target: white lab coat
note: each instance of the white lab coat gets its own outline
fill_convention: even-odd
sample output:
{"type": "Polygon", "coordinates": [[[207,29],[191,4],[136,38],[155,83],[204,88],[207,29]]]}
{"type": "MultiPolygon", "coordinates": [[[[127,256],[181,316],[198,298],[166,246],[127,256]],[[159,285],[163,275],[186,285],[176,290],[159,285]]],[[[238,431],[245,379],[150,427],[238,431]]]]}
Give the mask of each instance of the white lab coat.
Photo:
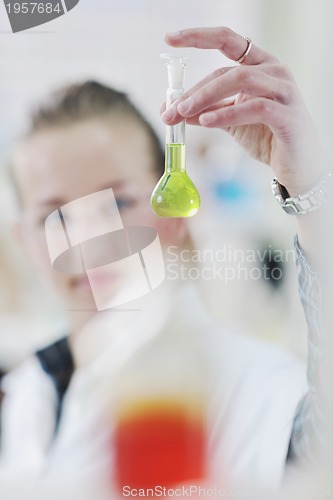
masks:
{"type": "MultiPolygon", "coordinates": [[[[3,407],[3,436],[0,475],[0,493],[16,487],[13,478],[25,478],[33,490],[32,498],[39,498],[36,490],[51,498],[48,486],[53,490],[54,497],[88,499],[117,498],[115,493],[109,493],[113,457],[110,448],[112,429],[112,418],[105,420],[103,416],[112,414],[113,396],[116,390],[118,375],[123,370],[135,368],[137,360],[156,351],[157,342],[164,342],[162,351],[179,367],[181,363],[181,352],[190,351],[194,344],[207,361],[209,440],[209,474],[211,484],[231,488],[243,487],[252,491],[275,488],[281,482],[296,407],[306,388],[304,365],[287,352],[237,333],[226,331],[207,315],[193,286],[187,285],[171,293],[163,284],[159,289],[135,304],[140,309],[125,312],[103,313],[81,334],[81,347],[96,334],[96,344],[102,345],[100,352],[96,352],[76,370],[64,400],[61,424],[55,441],[50,445],[54,424],[55,392],[52,382],[44,372],[36,358],[29,359],[6,377],[3,384],[6,395],[3,407]]],[[[29,487],[25,486],[24,494],[17,492],[8,498],[26,499],[29,487]]]]}

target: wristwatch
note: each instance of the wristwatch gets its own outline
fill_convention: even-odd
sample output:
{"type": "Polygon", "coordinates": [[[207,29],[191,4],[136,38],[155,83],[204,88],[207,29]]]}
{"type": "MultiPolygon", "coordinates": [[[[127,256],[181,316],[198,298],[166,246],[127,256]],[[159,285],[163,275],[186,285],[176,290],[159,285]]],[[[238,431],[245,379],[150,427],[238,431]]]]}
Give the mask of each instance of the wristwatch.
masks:
{"type": "Polygon", "coordinates": [[[293,197],[290,196],[286,188],[278,182],[277,178],[273,178],[271,185],[273,193],[276,199],[285,212],[290,215],[294,215],[305,214],[318,208],[327,200],[328,194],[328,182],[332,175],[331,172],[324,178],[317,185],[307,192],[301,195],[293,197]]]}

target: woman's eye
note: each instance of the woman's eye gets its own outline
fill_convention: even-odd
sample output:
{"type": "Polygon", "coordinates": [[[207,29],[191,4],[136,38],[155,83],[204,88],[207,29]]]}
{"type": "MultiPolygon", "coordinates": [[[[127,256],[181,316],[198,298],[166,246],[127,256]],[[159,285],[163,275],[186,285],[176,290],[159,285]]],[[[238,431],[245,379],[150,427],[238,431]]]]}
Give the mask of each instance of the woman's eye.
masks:
{"type": "Polygon", "coordinates": [[[132,199],[128,198],[116,198],[116,200],[117,206],[119,211],[125,210],[131,208],[135,203],[136,202],[132,199]]]}
{"type": "Polygon", "coordinates": [[[45,225],[46,219],[47,221],[49,226],[53,225],[52,226],[57,224],[59,220],[59,216],[57,211],[53,211],[55,212],[45,214],[41,214],[38,218],[38,225],[43,226],[45,225]]]}

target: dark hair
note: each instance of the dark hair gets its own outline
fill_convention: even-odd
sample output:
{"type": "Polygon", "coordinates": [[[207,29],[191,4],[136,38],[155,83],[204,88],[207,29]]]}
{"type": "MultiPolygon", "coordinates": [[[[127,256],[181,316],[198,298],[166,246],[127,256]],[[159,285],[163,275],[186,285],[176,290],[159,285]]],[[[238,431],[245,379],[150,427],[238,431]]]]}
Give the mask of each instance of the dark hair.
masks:
{"type": "Polygon", "coordinates": [[[125,117],[134,119],[145,129],[150,140],[156,173],[162,174],[164,170],[164,153],[159,138],[150,124],[130,100],[126,94],[95,81],[87,81],[80,84],[75,84],[67,87],[55,93],[48,102],[40,107],[32,114],[30,126],[28,130],[28,135],[38,132],[45,129],[60,125],[64,125],[91,118],[106,118],[111,115],[119,114],[125,117]]]}

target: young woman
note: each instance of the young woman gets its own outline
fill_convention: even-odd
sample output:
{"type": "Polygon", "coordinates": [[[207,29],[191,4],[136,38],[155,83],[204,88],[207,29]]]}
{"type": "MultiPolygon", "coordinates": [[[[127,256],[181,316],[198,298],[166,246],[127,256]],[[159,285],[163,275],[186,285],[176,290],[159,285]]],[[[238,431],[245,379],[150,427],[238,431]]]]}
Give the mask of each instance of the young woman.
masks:
{"type": "MultiPolygon", "coordinates": [[[[136,354],[120,379],[113,370],[119,352],[116,339],[125,335],[130,344],[143,337],[152,353],[160,341],[166,357],[179,368],[182,360],[191,360],[191,344],[197,345],[193,358],[205,364],[207,432],[204,448],[208,453],[203,472],[185,472],[177,478],[179,482],[206,480],[215,485],[249,485],[253,488],[273,487],[281,481],[287,457],[301,456],[315,433],[313,427],[320,417],[319,406],[311,404],[311,396],[305,394],[304,371],[291,356],[274,348],[226,331],[207,316],[192,286],[178,284],[170,291],[167,283],[147,296],[137,311],[103,317],[103,328],[113,333],[101,349],[91,347],[82,361],[81,340],[99,329],[94,299],[88,275],[59,272],[52,268],[45,238],[45,220],[54,211],[88,195],[112,188],[124,226],[148,226],[156,229],[163,247],[172,244],[181,249],[192,244],[183,219],[159,219],[152,213],[149,203],[151,191],[163,170],[163,154],[154,131],[124,94],[95,82],[87,82],[64,89],[48,106],[42,107],[34,116],[31,128],[18,145],[13,156],[14,177],[22,209],[21,237],[27,249],[44,273],[48,273],[69,311],[70,328],[65,338],[44,349],[5,379],[2,415],[2,466],[4,473],[61,482],[66,492],[72,485],[94,485],[92,492],[85,486],[77,498],[96,494],[97,485],[108,494],[120,485],[117,461],[122,452],[114,438],[114,394],[123,395],[121,388],[139,361],[136,354]],[[304,422],[309,430],[307,435],[302,434],[304,422]]],[[[188,29],[165,37],[166,42],[175,47],[187,46],[220,50],[229,58],[240,63],[237,67],[221,68],[190,89],[180,101],[161,115],[166,124],[176,124],[185,117],[188,123],[226,130],[252,156],[270,165],[285,197],[305,194],[326,176],[323,164],[314,169],[320,155],[316,132],[290,72],[271,55],[227,28],[188,29]],[[235,96],[234,101],[226,105],[223,99],[235,96]]],[[[317,274],[311,271],[304,255],[316,262],[319,229],[322,208],[309,214],[297,215],[298,238],[296,244],[301,292],[310,331],[320,339],[320,305],[317,274]]],[[[97,289],[114,296],[127,275],[97,271],[94,277],[97,289]]],[[[310,356],[309,372],[312,395],[316,387],[315,375],[323,348],[320,340],[316,359],[310,356]]],[[[74,222],[89,226],[100,221],[85,213],[74,222]]],[[[145,461],[152,466],[148,450],[133,466],[140,467],[145,461]]],[[[98,206],[98,216],[108,218],[109,212],[98,206]]],[[[194,371],[190,369],[196,388],[200,385],[194,371]]],[[[170,468],[170,463],[162,459],[161,467],[170,468]]],[[[190,454],[202,451],[199,443],[190,454]]],[[[177,476],[171,475],[169,485],[175,483],[177,476]]],[[[157,471],[154,481],[165,477],[157,471]]]]}

